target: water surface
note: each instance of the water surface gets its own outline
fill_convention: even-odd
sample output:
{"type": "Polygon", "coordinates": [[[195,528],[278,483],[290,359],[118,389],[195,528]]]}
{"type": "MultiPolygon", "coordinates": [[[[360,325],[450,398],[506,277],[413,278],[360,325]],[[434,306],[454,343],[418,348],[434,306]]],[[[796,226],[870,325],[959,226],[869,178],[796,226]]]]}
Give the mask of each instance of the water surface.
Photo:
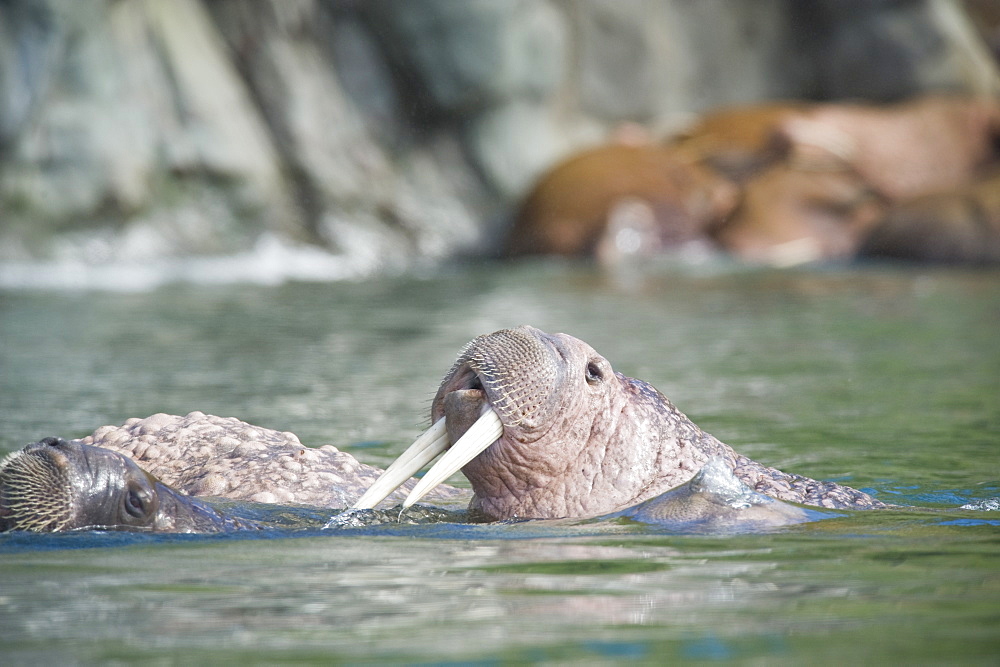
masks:
{"type": "Polygon", "coordinates": [[[1000,272],[872,267],[759,272],[718,266],[655,269],[644,275],[615,276],[569,264],[469,267],[421,276],[271,287],[174,285],[146,293],[0,291],[0,453],[47,435],[82,436],[100,425],[155,413],[201,410],[297,433],[306,444],[334,444],[383,467],[424,427],[435,387],[465,342],[477,334],[524,323],[586,339],[620,371],[652,382],[702,427],[756,460],[796,473],[843,482],[916,509],[855,514],[760,535],[680,535],[632,524],[541,522],[492,525],[378,526],[340,531],[303,530],[222,536],[157,536],[128,534],[0,535],[0,644],[15,661],[291,661],[716,660],[793,664],[859,661],[996,664],[1000,649],[1000,513],[953,510],[957,506],[1000,496],[1000,272]]]}

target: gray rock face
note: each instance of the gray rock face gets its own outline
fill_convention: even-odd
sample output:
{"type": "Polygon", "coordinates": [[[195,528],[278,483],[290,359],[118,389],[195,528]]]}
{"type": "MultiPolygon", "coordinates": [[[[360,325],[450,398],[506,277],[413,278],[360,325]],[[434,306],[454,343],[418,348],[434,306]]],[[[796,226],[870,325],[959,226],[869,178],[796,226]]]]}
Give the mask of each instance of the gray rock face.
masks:
{"type": "Polygon", "coordinates": [[[551,4],[526,0],[498,3],[487,0],[474,0],[458,3],[442,0],[414,3],[397,3],[390,0],[371,3],[367,9],[368,24],[399,72],[409,79],[410,92],[423,100],[427,115],[450,116],[473,113],[516,97],[546,98],[554,92],[565,78],[568,52],[567,25],[559,11],[551,4]]]}
{"type": "MultiPolygon", "coordinates": [[[[24,242],[40,242],[37,227],[67,228],[72,244],[74,231],[105,230],[123,221],[142,222],[141,228],[130,226],[93,256],[96,262],[115,252],[134,256],[155,251],[161,241],[179,251],[231,251],[246,210],[271,216],[282,230],[291,220],[282,214],[281,175],[270,133],[252,109],[251,99],[200,3],[184,0],[180,2],[120,3],[72,2],[37,4],[47,18],[45,37],[52,44],[44,77],[30,84],[38,101],[3,155],[0,200],[7,234],[18,229],[24,242]]],[[[37,250],[58,251],[57,246],[37,250]]]]}
{"type": "Polygon", "coordinates": [[[901,1],[883,0],[861,3],[821,0],[814,3],[797,3],[792,7],[801,13],[801,20],[818,28],[812,35],[814,52],[820,54],[816,75],[823,94],[832,99],[853,97],[878,101],[891,101],[928,91],[974,91],[997,94],[996,67],[985,44],[975,36],[976,30],[960,3],[944,0],[901,1]]]}
{"type": "Polygon", "coordinates": [[[338,3],[321,0],[5,0],[0,12],[0,260],[60,258],[92,263],[240,252],[267,238],[324,246],[354,271],[371,271],[489,250],[505,223],[504,214],[542,170],[571,152],[605,139],[621,122],[637,122],[654,131],[675,126],[685,115],[722,104],[788,97],[892,99],[937,89],[998,93],[996,66],[955,1],[946,0],[799,3],[792,0],[682,2],[678,0],[459,2],[455,1],[338,3]]]}

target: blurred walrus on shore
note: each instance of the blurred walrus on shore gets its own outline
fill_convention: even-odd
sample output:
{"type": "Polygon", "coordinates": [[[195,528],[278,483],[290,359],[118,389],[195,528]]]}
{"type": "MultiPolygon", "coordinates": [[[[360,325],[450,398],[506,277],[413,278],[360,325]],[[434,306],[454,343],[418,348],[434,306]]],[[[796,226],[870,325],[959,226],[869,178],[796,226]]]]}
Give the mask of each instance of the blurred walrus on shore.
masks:
{"type": "MultiPolygon", "coordinates": [[[[630,254],[650,254],[694,240],[705,240],[746,261],[780,265],[855,257],[873,233],[880,238],[878,255],[923,261],[942,255],[954,262],[998,261],[994,254],[961,240],[968,236],[968,208],[988,207],[997,180],[988,177],[1000,162],[1000,101],[992,98],[929,96],[893,105],[778,103],[725,109],[707,114],[683,132],[662,143],[627,146],[612,144],[588,150],[559,164],[541,178],[520,207],[505,249],[509,255],[532,254],[594,255],[603,261],[630,254]],[[900,218],[911,219],[909,202],[933,194],[962,204],[935,205],[932,214],[921,217],[921,224],[899,225],[900,218]],[[949,251],[937,253],[930,246],[945,243],[949,251]],[[877,231],[883,224],[892,226],[892,235],[877,231]]],[[[996,226],[984,225],[977,233],[987,246],[996,242],[996,226]]]]}

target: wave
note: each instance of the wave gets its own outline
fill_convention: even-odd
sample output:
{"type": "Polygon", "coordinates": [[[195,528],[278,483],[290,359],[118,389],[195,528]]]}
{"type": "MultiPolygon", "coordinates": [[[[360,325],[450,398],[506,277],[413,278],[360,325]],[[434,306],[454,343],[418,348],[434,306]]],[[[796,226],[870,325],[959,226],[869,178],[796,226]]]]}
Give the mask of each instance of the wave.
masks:
{"type": "Polygon", "coordinates": [[[273,235],[263,235],[251,250],[231,255],[152,258],[134,261],[118,260],[105,263],[90,262],[80,259],[9,261],[0,263],[0,289],[90,290],[122,292],[144,292],[172,283],[189,283],[209,285],[246,284],[271,286],[293,281],[310,282],[326,282],[364,278],[385,269],[376,257],[332,253],[319,247],[294,244],[273,235]]]}

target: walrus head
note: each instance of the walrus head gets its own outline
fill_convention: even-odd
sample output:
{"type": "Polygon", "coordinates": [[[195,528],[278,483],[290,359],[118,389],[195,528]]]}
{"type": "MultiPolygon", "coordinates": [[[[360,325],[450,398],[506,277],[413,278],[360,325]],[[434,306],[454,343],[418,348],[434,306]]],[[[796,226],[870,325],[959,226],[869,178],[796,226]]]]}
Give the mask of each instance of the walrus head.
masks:
{"type": "Polygon", "coordinates": [[[550,334],[525,326],[477,337],[466,347],[441,383],[431,407],[433,427],[400,456],[354,507],[370,508],[437,455],[446,452],[411,492],[403,506],[408,506],[461,468],[476,493],[470,507],[495,518],[537,518],[595,516],[635,504],[688,480],[708,458],[703,451],[686,445],[703,434],[650,385],[615,372],[608,361],[587,344],[567,334],[550,334]]]}
{"type": "Polygon", "coordinates": [[[15,530],[50,532],[87,529],[204,532],[228,528],[225,518],[206,506],[166,486],[127,457],[109,450],[52,437],[29,445],[0,461],[0,531],[15,530]]]}

